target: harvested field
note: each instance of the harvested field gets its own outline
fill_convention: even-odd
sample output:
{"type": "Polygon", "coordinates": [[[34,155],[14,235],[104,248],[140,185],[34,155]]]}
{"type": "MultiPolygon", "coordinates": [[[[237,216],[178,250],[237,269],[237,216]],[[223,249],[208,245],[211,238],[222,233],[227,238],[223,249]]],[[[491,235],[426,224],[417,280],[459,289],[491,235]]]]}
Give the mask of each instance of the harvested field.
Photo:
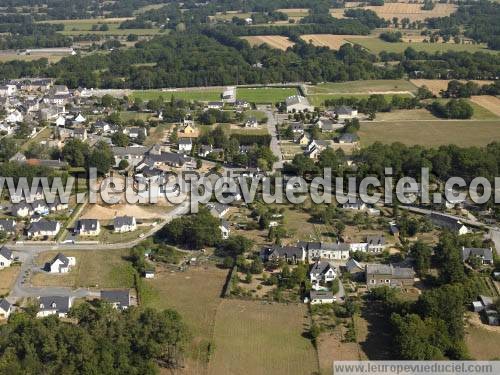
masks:
{"type": "Polygon", "coordinates": [[[217,311],[214,339],[215,343],[215,352],[209,364],[209,374],[306,374],[317,373],[317,361],[315,352],[310,340],[304,337],[303,333],[308,329],[309,321],[307,314],[306,306],[302,304],[268,304],[252,301],[223,300],[217,311]]]}
{"type": "Polygon", "coordinates": [[[264,35],[262,36],[246,36],[242,38],[248,41],[252,46],[266,44],[270,47],[273,48],[284,50],[295,45],[289,39],[283,36],[275,35],[268,36],[264,35]]]}
{"type": "Polygon", "coordinates": [[[315,94],[358,94],[362,95],[381,94],[388,94],[390,93],[399,94],[417,91],[416,88],[413,84],[406,80],[400,79],[394,79],[392,80],[365,80],[330,83],[324,83],[312,86],[307,86],[307,91],[308,95],[315,94]]]}
{"type": "Polygon", "coordinates": [[[498,97],[486,95],[482,95],[484,96],[472,96],[469,100],[476,104],[487,109],[489,111],[493,113],[498,116],[500,116],[500,100],[498,97]]]}
{"type": "Polygon", "coordinates": [[[422,120],[415,120],[411,121],[377,122],[362,123],[359,133],[360,138],[363,145],[368,145],[378,141],[384,143],[400,142],[407,145],[424,145],[430,147],[436,147],[441,145],[454,144],[461,147],[474,146],[485,146],[493,140],[500,138],[500,121],[496,120],[489,121],[459,120],[438,120],[434,121],[422,120]]]}
{"type": "Polygon", "coordinates": [[[386,3],[382,6],[367,6],[363,9],[368,9],[373,11],[380,17],[391,21],[393,17],[397,17],[401,20],[403,18],[409,18],[411,21],[424,20],[431,17],[442,17],[447,16],[454,12],[457,6],[453,4],[444,4],[436,3],[434,9],[430,10],[421,10],[422,4],[396,3],[386,3]]]}
{"type": "Polygon", "coordinates": [[[364,36],[346,35],[319,34],[307,34],[300,37],[307,43],[311,42],[314,46],[321,47],[327,47],[334,50],[338,50],[343,44],[350,43],[346,38],[352,39],[356,39],[358,37],[362,37],[364,36]]]}
{"type": "MultiPolygon", "coordinates": [[[[443,80],[421,79],[413,79],[409,81],[417,87],[425,86],[435,95],[439,95],[441,90],[446,90],[450,81],[451,80],[443,80]]],[[[484,85],[493,83],[493,81],[485,80],[474,80],[472,81],[480,85],[484,85]]],[[[467,82],[462,80],[461,82],[467,82]]]]}

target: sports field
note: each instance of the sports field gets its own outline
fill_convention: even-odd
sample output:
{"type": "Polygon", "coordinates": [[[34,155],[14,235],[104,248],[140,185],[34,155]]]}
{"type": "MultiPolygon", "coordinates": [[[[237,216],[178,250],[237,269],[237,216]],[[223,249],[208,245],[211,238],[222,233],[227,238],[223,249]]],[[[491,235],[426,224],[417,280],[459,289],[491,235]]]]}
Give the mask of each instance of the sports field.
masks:
{"type": "Polygon", "coordinates": [[[241,37],[249,42],[251,46],[258,46],[266,43],[269,47],[284,50],[294,45],[295,44],[286,37],[277,35],[264,35],[260,36],[247,36],[241,37]]]}
{"type": "Polygon", "coordinates": [[[226,299],[218,307],[214,334],[215,352],[209,364],[209,374],[276,374],[312,374],[318,372],[316,354],[311,341],[303,336],[307,329],[308,322],[306,306],[302,304],[270,304],[254,301],[243,301],[226,299]]]}
{"type": "Polygon", "coordinates": [[[166,100],[170,100],[172,96],[176,99],[179,99],[191,101],[216,101],[221,99],[222,88],[220,89],[209,88],[207,89],[175,89],[163,91],[164,90],[134,90],[131,96],[134,98],[138,97],[144,100],[148,100],[155,99],[161,97],[166,100]]]}
{"type": "Polygon", "coordinates": [[[417,144],[432,147],[443,145],[452,144],[463,147],[470,146],[484,146],[496,139],[500,139],[500,120],[485,121],[463,120],[465,121],[451,120],[437,120],[433,121],[425,120],[417,121],[373,122],[368,122],[362,123],[359,133],[362,145],[368,145],[377,142],[387,143],[400,142],[407,145],[413,145],[417,144]]]}
{"type": "Polygon", "coordinates": [[[243,100],[253,103],[273,103],[280,102],[284,101],[287,97],[297,94],[297,89],[292,87],[287,87],[283,88],[279,87],[264,87],[250,88],[246,87],[244,88],[237,88],[237,98],[243,100]]]}

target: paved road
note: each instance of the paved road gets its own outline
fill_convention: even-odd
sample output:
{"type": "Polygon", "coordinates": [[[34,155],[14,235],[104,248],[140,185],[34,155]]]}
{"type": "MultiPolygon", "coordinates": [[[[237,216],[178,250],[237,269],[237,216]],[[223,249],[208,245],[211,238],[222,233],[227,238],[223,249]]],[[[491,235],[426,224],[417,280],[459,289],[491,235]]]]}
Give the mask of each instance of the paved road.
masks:
{"type": "Polygon", "coordinates": [[[274,163],[273,167],[273,171],[280,170],[283,168],[283,161],[281,149],[279,141],[277,135],[277,131],[276,127],[277,123],[276,119],[275,114],[272,109],[266,106],[257,108],[265,112],[268,119],[267,124],[268,133],[271,135],[271,140],[270,147],[273,153],[278,159],[278,161],[274,163]]]}
{"type": "Polygon", "coordinates": [[[164,226],[168,222],[174,218],[187,213],[189,208],[188,202],[181,204],[171,211],[166,214],[164,220],[153,228],[142,237],[126,243],[89,245],[79,244],[56,244],[52,245],[22,244],[14,244],[8,246],[14,251],[14,255],[19,257],[22,262],[20,273],[9,295],[8,300],[14,302],[20,298],[46,296],[68,296],[76,298],[83,298],[89,296],[93,296],[98,297],[100,293],[83,288],[72,290],[71,288],[59,287],[34,287],[28,284],[33,273],[41,271],[39,266],[35,262],[36,256],[42,252],[52,250],[105,250],[130,248],[137,245],[147,237],[152,236],[164,226]]]}

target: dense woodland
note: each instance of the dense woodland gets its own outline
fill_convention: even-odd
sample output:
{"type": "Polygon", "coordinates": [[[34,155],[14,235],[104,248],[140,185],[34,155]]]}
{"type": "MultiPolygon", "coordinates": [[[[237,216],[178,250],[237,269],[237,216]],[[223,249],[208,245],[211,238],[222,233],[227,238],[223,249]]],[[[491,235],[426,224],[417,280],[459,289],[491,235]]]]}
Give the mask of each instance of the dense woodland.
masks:
{"type": "Polygon", "coordinates": [[[190,336],[179,314],[172,310],[167,310],[160,312],[151,309],[141,310],[134,308],[121,312],[102,302],[79,304],[70,311],[71,322],[64,322],[54,316],[42,319],[33,318],[36,307],[28,309],[30,313],[19,313],[12,315],[8,322],[0,327],[0,373],[5,374],[114,374],[158,374],[160,368],[175,368],[182,365],[184,348],[190,336]]]}

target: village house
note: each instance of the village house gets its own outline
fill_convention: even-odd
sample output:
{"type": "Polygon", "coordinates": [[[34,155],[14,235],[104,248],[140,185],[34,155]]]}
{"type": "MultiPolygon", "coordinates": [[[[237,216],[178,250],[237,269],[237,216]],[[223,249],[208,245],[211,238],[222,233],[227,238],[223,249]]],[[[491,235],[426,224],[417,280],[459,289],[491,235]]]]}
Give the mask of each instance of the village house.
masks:
{"type": "Polygon", "coordinates": [[[362,200],[358,198],[353,202],[350,201],[352,200],[348,200],[346,203],[342,204],[342,208],[344,209],[353,210],[362,211],[367,209],[367,205],[362,200]]]}
{"type": "Polygon", "coordinates": [[[56,221],[51,221],[42,219],[38,221],[31,224],[27,231],[28,238],[32,238],[33,239],[43,237],[49,237],[56,236],[60,229],[60,223],[56,221]]]}
{"type": "Polygon", "coordinates": [[[19,202],[21,203],[16,203],[11,206],[11,214],[15,216],[21,218],[29,217],[29,216],[33,215],[34,211],[31,205],[25,202],[19,202]]]}
{"type": "Polygon", "coordinates": [[[61,202],[60,198],[58,197],[56,197],[52,203],[47,203],[47,204],[49,208],[50,212],[57,212],[66,210],[70,207],[69,206],[67,202],[65,203],[61,202]]]}
{"type": "Polygon", "coordinates": [[[140,137],[141,136],[146,137],[147,135],[147,130],[146,128],[138,127],[134,127],[130,128],[125,128],[123,131],[123,133],[127,135],[132,139],[136,139],[140,137]]]}
{"type": "Polygon", "coordinates": [[[78,234],[81,236],[98,236],[101,230],[100,223],[97,219],[79,219],[73,233],[78,234]]]}
{"type": "Polygon", "coordinates": [[[115,309],[124,310],[130,308],[130,292],[127,288],[127,290],[102,290],[100,294],[102,300],[109,302],[115,309]]]}
{"type": "Polygon", "coordinates": [[[246,120],[244,125],[246,129],[247,128],[256,128],[258,125],[258,121],[255,117],[251,117],[246,120]]]}
{"type": "Polygon", "coordinates": [[[212,101],[207,103],[207,108],[210,109],[215,109],[219,110],[223,109],[224,104],[225,103],[216,101],[212,101]]]}
{"type": "Polygon", "coordinates": [[[345,271],[350,274],[352,279],[355,280],[359,280],[364,276],[365,268],[357,261],[353,258],[349,258],[344,267],[345,271]]]}
{"type": "Polygon", "coordinates": [[[66,273],[70,271],[71,267],[75,266],[76,264],[76,258],[74,257],[68,257],[61,253],[58,253],[54,259],[49,263],[48,267],[48,271],[51,273],[66,273]]]}
{"type": "Polygon", "coordinates": [[[297,138],[296,142],[301,146],[307,146],[311,141],[310,135],[306,134],[308,133],[303,133],[297,138]]]}
{"type": "Polygon", "coordinates": [[[38,298],[38,307],[39,307],[36,317],[46,317],[52,315],[56,315],[59,317],[66,317],[69,311],[72,306],[73,300],[71,297],[65,296],[46,296],[38,298]]]}
{"type": "Polygon", "coordinates": [[[325,291],[321,290],[317,291],[315,290],[311,290],[310,292],[310,296],[309,301],[311,305],[322,304],[331,304],[336,301],[336,299],[331,291],[325,291]]]}
{"type": "Polygon", "coordinates": [[[353,145],[358,143],[359,142],[359,138],[356,134],[348,133],[343,133],[338,139],[338,143],[340,144],[344,144],[353,145]]]}
{"type": "Polygon", "coordinates": [[[454,217],[444,214],[436,212],[433,212],[427,216],[432,223],[437,226],[442,228],[447,229],[458,235],[463,235],[469,233],[468,227],[464,225],[461,221],[454,217]]]}
{"type": "Polygon", "coordinates": [[[320,288],[320,285],[324,285],[323,286],[332,281],[337,277],[337,272],[335,268],[331,266],[329,262],[325,261],[316,261],[311,267],[309,274],[309,277],[312,284],[312,288],[316,290],[320,288]]]}
{"type": "Polygon", "coordinates": [[[11,219],[0,219],[0,232],[4,232],[7,235],[12,235],[16,233],[16,226],[17,224],[15,220],[11,219]]]}
{"type": "Polygon", "coordinates": [[[334,131],[343,127],[343,124],[336,123],[330,119],[322,117],[323,118],[318,119],[316,123],[316,126],[323,132],[330,132],[334,131]]]}
{"type": "Polygon", "coordinates": [[[347,106],[341,106],[337,108],[334,110],[337,119],[342,121],[346,120],[350,120],[358,117],[358,112],[357,110],[347,106]]]}
{"type": "Polygon", "coordinates": [[[229,210],[230,206],[217,202],[213,202],[215,203],[208,203],[206,206],[212,215],[213,216],[217,218],[221,218],[225,216],[229,210]]]}
{"type": "Polygon", "coordinates": [[[6,299],[2,298],[1,300],[0,298],[0,318],[4,319],[8,319],[10,315],[12,310],[12,306],[6,299]]]}
{"type": "Polygon", "coordinates": [[[15,95],[17,92],[17,86],[13,84],[7,84],[3,85],[0,85],[0,97],[7,97],[15,95]]]}
{"type": "Polygon", "coordinates": [[[150,149],[149,147],[141,146],[129,146],[127,147],[113,147],[112,149],[115,161],[115,167],[119,167],[118,166],[122,160],[126,160],[130,166],[135,166],[139,164],[143,160],[145,155],[150,149]]]}
{"type": "Polygon", "coordinates": [[[371,236],[367,236],[366,243],[367,241],[367,251],[371,253],[379,253],[383,252],[386,246],[385,240],[385,236],[373,235],[371,236]]]}
{"type": "Polygon", "coordinates": [[[86,141],[88,137],[87,130],[84,128],[77,128],[73,130],[73,138],[81,141],[84,142],[86,141]]]}
{"type": "Polygon", "coordinates": [[[305,261],[306,255],[306,251],[302,247],[296,246],[280,246],[276,245],[272,247],[266,247],[261,250],[260,256],[264,262],[271,261],[276,261],[283,260],[289,263],[296,263],[300,261],[305,261]]]}
{"type": "Polygon", "coordinates": [[[190,153],[193,147],[192,139],[190,138],[179,138],[178,143],[178,148],[180,152],[186,153],[190,153]]]}
{"type": "Polygon", "coordinates": [[[365,267],[365,271],[366,283],[369,288],[382,285],[386,285],[392,287],[397,287],[412,286],[414,282],[415,274],[414,270],[412,268],[402,267],[397,267],[391,264],[367,264],[365,267]]]}
{"type": "Polygon", "coordinates": [[[13,255],[12,251],[8,248],[4,246],[3,245],[0,249],[0,269],[10,267],[13,261],[13,255]]]}
{"type": "Polygon", "coordinates": [[[223,239],[228,239],[231,231],[229,222],[225,220],[221,220],[221,222],[219,227],[223,239]]]}
{"type": "Polygon", "coordinates": [[[303,112],[310,112],[314,111],[314,107],[309,103],[308,99],[302,96],[298,95],[294,95],[286,98],[285,102],[286,106],[286,110],[288,113],[303,112]]]}
{"type": "Polygon", "coordinates": [[[494,261],[493,256],[493,252],[492,248],[470,248],[462,247],[461,251],[462,257],[463,262],[466,262],[475,257],[479,258],[482,265],[492,265],[494,261]]]}
{"type": "Polygon", "coordinates": [[[236,87],[227,87],[223,92],[221,96],[222,101],[225,103],[227,103],[234,104],[236,100],[236,87]]]}
{"type": "Polygon", "coordinates": [[[134,231],[137,229],[137,225],[135,217],[131,216],[119,216],[114,218],[113,224],[115,233],[122,233],[134,231]]]}
{"type": "Polygon", "coordinates": [[[294,135],[304,134],[304,124],[301,122],[291,122],[289,125],[290,128],[294,135]]]}

